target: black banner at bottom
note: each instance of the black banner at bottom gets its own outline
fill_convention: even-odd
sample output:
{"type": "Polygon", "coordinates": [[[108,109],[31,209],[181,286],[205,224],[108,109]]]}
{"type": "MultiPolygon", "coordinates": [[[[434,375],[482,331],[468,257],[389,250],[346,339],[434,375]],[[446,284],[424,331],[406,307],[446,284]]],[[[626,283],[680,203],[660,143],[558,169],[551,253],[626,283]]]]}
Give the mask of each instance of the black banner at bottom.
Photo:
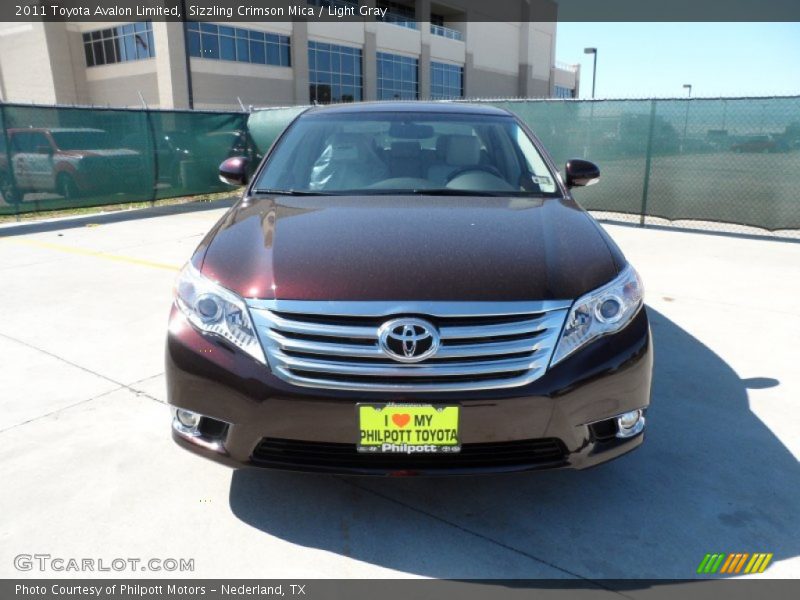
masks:
{"type": "Polygon", "coordinates": [[[0,595],[1,599],[56,600],[98,599],[103,600],[173,600],[191,598],[214,600],[237,598],[259,599],[288,598],[302,600],[440,600],[444,598],[471,600],[490,598],[494,600],[517,600],[533,598],[537,600],[564,600],[625,597],[646,600],[664,600],[678,598],[685,600],[725,599],[734,600],[758,597],[778,600],[800,598],[800,580],[753,579],[725,580],[717,579],[697,580],[451,580],[412,579],[396,580],[189,580],[185,579],[117,580],[67,580],[41,579],[37,580],[0,580],[0,595]]]}

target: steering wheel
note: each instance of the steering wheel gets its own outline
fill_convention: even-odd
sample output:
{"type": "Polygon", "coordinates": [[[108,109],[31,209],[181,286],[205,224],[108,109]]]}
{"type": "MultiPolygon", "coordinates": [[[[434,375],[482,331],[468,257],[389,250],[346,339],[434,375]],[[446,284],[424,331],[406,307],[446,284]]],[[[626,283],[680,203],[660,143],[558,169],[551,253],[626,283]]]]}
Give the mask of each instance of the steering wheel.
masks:
{"type": "Polygon", "coordinates": [[[447,176],[445,184],[449,184],[452,180],[461,175],[468,172],[475,172],[477,171],[486,172],[503,180],[503,177],[499,170],[492,166],[488,165],[468,165],[456,169],[447,176]]]}

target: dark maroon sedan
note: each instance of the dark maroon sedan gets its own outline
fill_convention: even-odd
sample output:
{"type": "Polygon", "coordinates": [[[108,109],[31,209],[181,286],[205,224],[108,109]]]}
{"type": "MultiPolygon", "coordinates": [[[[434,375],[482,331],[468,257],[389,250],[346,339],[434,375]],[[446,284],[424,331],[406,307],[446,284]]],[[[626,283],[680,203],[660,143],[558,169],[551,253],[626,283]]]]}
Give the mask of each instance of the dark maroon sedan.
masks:
{"type": "Polygon", "coordinates": [[[247,186],[241,200],[212,228],[180,275],[170,319],[166,361],[173,439],[193,452],[228,465],[364,474],[450,474],[594,466],[640,446],[650,394],[652,351],[641,281],[615,244],[571,196],[569,188],[596,183],[600,170],[585,160],[568,161],[564,181],[536,137],[508,111],[464,104],[386,103],[313,108],[294,119],[247,183],[247,158],[230,158],[219,167],[223,181],[247,186]]]}

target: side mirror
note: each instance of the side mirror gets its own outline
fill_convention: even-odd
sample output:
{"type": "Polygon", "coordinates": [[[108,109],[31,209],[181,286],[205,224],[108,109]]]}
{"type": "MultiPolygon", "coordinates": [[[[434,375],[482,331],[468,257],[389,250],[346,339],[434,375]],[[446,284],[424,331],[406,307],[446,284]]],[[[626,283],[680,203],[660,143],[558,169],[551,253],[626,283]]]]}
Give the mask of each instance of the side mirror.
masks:
{"type": "Polygon", "coordinates": [[[593,163],[582,159],[571,159],[567,161],[565,169],[566,179],[566,186],[569,188],[593,185],[599,181],[600,173],[599,167],[593,163]]]}
{"type": "Polygon", "coordinates": [[[219,179],[224,183],[234,186],[242,186],[247,184],[248,178],[248,165],[249,161],[246,157],[236,156],[227,159],[220,164],[219,169],[219,179]]]}
{"type": "Polygon", "coordinates": [[[42,146],[37,146],[36,151],[37,154],[46,155],[53,155],[53,149],[48,145],[40,145],[42,146]]]}

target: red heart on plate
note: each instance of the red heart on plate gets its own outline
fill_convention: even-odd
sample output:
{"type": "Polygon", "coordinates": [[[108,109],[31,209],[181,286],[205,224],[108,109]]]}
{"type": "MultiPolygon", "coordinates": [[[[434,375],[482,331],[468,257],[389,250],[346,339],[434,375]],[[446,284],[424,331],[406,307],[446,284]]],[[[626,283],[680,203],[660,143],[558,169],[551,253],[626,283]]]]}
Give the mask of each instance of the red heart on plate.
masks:
{"type": "Polygon", "coordinates": [[[392,414],[392,421],[399,427],[403,427],[409,423],[410,419],[410,414],[392,414]]]}

